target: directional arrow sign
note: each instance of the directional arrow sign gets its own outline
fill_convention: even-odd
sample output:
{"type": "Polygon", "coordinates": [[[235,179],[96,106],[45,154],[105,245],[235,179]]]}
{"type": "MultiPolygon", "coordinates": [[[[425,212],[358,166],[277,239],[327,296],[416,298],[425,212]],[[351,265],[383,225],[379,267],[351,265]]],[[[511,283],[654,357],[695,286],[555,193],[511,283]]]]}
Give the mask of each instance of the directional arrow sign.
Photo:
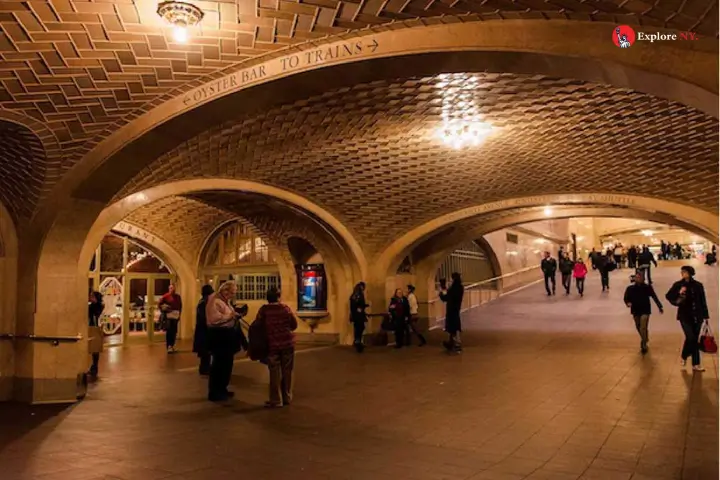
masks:
{"type": "Polygon", "coordinates": [[[373,41],[371,45],[369,45],[369,48],[371,48],[373,53],[374,53],[376,49],[377,49],[379,45],[377,41],[378,40],[373,39],[373,41]]]}

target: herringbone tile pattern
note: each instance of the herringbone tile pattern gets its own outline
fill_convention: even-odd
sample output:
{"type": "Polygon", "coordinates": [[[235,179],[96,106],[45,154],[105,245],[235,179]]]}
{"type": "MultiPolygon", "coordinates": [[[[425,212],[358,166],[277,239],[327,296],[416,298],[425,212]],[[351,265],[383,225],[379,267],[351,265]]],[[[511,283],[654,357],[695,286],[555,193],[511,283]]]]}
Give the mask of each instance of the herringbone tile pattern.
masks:
{"type": "MultiPolygon", "coordinates": [[[[368,2],[332,0],[223,0],[197,2],[206,14],[201,26],[193,30],[190,44],[175,44],[169,29],[155,13],[157,2],[153,0],[7,0],[0,3],[0,108],[35,120],[50,131],[62,150],[62,155],[47,154],[34,160],[39,170],[46,170],[43,190],[47,190],[86,152],[115,129],[203,78],[262,54],[301,42],[390,22],[419,19],[437,19],[454,16],[463,21],[515,19],[554,19],[638,24],[684,30],[693,30],[705,36],[718,36],[717,1],[701,0],[642,2],[579,0],[542,1],[538,0],[372,0],[368,2]]],[[[2,156],[5,169],[22,170],[22,159],[2,156]]],[[[27,197],[25,210],[33,211],[36,194],[27,197]]]]}
{"type": "Polygon", "coordinates": [[[717,121],[690,108],[636,92],[572,80],[509,74],[463,74],[448,76],[379,81],[327,93],[226,124],[191,139],[146,167],[117,198],[163,182],[197,177],[235,177],[267,183],[299,193],[336,214],[372,252],[406,230],[438,216],[465,207],[508,198],[564,192],[600,192],[638,194],[683,202],[712,211],[717,210],[717,121]],[[460,110],[462,101],[474,103],[479,116],[497,129],[482,146],[453,150],[437,138],[445,101],[460,110]],[[467,84],[472,81],[474,86],[465,100],[448,99],[449,83],[467,84]]]}

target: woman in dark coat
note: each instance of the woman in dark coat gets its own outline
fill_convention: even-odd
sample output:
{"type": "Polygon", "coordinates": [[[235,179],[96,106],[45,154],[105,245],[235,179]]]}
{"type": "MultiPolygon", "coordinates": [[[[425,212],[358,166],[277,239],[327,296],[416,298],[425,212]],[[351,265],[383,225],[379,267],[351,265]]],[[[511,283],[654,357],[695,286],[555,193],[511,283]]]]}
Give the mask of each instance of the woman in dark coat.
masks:
{"type": "Polygon", "coordinates": [[[360,282],[355,286],[349,301],[350,307],[350,321],[353,325],[354,339],[354,346],[357,352],[360,353],[364,350],[363,340],[363,336],[367,319],[366,308],[369,306],[365,299],[365,290],[366,286],[364,282],[360,282]]]}
{"type": "Polygon", "coordinates": [[[460,274],[456,272],[451,274],[452,282],[450,288],[446,290],[442,284],[442,289],[439,295],[440,299],[446,303],[445,331],[449,334],[449,340],[442,343],[448,351],[462,351],[461,345],[460,334],[462,330],[461,325],[460,311],[464,294],[464,289],[460,274]]]}
{"type": "Polygon", "coordinates": [[[709,312],[704,287],[701,283],[694,279],[695,271],[692,266],[682,266],[681,271],[682,279],[674,283],[666,295],[666,299],[672,304],[678,307],[677,318],[681,325],[685,336],[685,340],[681,355],[681,363],[684,367],[689,356],[692,360],[693,371],[701,372],[705,370],[700,364],[700,352],[698,344],[698,339],[703,323],[709,320],[709,312]]]}
{"type": "Polygon", "coordinates": [[[393,324],[395,336],[395,348],[401,348],[404,346],[406,338],[406,332],[410,315],[410,307],[407,299],[403,294],[402,289],[396,289],[393,297],[390,302],[388,310],[393,324]]]}
{"type": "Polygon", "coordinates": [[[202,297],[197,306],[196,311],[196,321],[193,345],[193,350],[200,359],[199,371],[200,375],[209,375],[211,362],[211,355],[208,347],[207,334],[206,307],[208,297],[214,293],[213,287],[209,285],[204,285],[201,291],[202,297]]]}

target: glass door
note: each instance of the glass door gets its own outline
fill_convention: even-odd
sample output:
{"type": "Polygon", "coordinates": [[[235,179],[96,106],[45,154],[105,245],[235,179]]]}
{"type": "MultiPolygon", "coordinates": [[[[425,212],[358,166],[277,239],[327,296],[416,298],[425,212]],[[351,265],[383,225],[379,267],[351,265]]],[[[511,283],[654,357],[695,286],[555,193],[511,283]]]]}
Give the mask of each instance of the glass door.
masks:
{"type": "Polygon", "coordinates": [[[152,303],[152,285],[148,278],[139,278],[127,277],[128,286],[127,290],[128,294],[126,322],[123,329],[125,334],[125,343],[130,344],[147,343],[151,335],[151,326],[154,307],[152,303]]]}

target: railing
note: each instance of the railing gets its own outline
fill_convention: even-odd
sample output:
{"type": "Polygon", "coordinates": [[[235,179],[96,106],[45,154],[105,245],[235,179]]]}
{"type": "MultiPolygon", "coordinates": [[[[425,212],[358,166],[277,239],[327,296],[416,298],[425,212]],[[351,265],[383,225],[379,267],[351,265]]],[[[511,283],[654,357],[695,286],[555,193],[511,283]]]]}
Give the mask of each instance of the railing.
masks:
{"type": "Polygon", "coordinates": [[[60,343],[74,342],[78,342],[83,339],[83,335],[67,336],[52,336],[29,334],[0,333],[0,340],[17,340],[17,339],[34,341],[39,342],[48,342],[55,346],[56,346],[60,343]]]}
{"type": "MultiPolygon", "coordinates": [[[[528,284],[541,279],[540,270],[540,265],[535,265],[514,272],[489,279],[479,282],[466,285],[462,304],[461,313],[480,306],[496,299],[516,287],[528,284]]],[[[419,302],[427,305],[429,326],[432,327],[445,320],[445,304],[437,297],[427,302],[419,302]]]]}

